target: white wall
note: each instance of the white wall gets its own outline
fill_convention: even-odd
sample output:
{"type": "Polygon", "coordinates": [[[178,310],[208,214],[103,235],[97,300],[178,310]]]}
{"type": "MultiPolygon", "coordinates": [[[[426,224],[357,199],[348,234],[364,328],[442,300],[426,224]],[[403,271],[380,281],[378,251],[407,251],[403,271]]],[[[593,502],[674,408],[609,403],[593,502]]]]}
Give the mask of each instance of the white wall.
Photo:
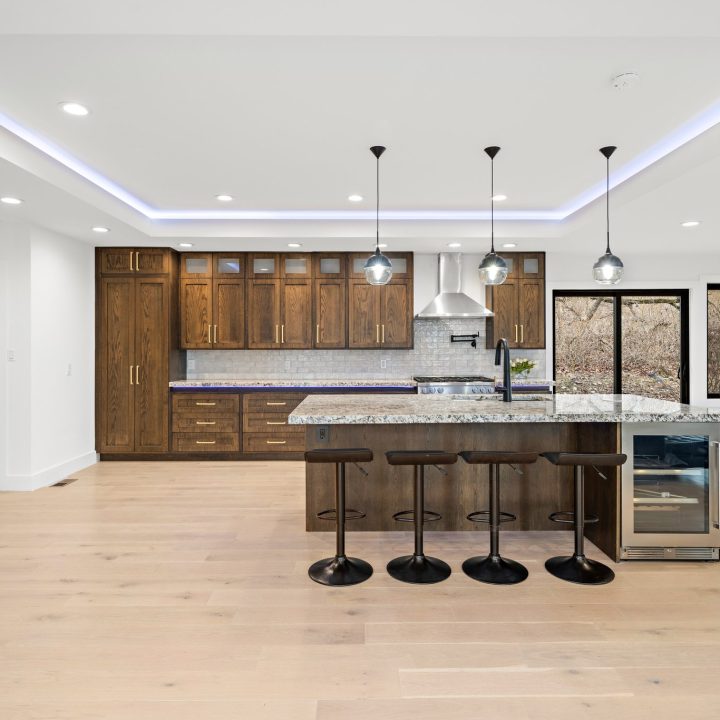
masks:
{"type": "Polygon", "coordinates": [[[34,227],[12,224],[0,229],[1,256],[3,263],[3,302],[0,328],[4,326],[2,366],[3,396],[1,429],[5,444],[0,462],[0,489],[33,489],[50,484],[95,461],[94,442],[94,249],[85,243],[34,227]],[[14,351],[15,361],[8,361],[8,351],[14,351]]]}

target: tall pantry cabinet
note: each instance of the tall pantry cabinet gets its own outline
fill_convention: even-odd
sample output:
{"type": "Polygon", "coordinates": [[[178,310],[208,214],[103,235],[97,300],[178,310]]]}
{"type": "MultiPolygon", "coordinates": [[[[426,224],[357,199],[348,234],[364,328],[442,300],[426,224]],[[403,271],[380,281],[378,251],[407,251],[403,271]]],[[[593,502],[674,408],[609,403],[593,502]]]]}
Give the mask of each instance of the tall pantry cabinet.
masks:
{"type": "Polygon", "coordinates": [[[178,350],[177,291],[178,263],[177,254],[170,250],[154,250],[156,262],[144,264],[140,261],[120,265],[110,261],[116,257],[143,257],[143,250],[97,248],[96,253],[96,448],[101,454],[124,453],[163,453],[169,451],[169,380],[184,377],[184,353],[178,350]]]}

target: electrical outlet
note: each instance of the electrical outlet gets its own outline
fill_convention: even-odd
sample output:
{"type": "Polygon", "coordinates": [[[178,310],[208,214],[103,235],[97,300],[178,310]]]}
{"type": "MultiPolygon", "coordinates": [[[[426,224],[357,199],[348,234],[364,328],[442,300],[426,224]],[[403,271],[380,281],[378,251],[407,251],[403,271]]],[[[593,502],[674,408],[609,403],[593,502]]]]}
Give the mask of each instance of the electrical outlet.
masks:
{"type": "Polygon", "coordinates": [[[329,436],[329,430],[328,426],[321,425],[317,427],[316,432],[316,438],[318,442],[328,442],[329,436]]]}
{"type": "Polygon", "coordinates": [[[386,358],[382,358],[380,361],[380,368],[382,369],[386,369],[387,367],[387,360],[386,358]]]}

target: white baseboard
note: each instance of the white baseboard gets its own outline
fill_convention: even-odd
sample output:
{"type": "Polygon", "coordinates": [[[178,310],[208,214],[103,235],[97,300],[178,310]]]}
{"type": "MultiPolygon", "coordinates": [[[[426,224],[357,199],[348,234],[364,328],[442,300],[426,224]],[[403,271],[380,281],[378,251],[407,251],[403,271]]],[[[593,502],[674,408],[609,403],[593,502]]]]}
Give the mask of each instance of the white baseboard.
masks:
{"type": "Polygon", "coordinates": [[[91,451],[59,464],[30,475],[20,475],[0,476],[0,491],[30,491],[49,486],[65,478],[69,475],[92,465],[96,463],[98,457],[95,451],[91,451]]]}

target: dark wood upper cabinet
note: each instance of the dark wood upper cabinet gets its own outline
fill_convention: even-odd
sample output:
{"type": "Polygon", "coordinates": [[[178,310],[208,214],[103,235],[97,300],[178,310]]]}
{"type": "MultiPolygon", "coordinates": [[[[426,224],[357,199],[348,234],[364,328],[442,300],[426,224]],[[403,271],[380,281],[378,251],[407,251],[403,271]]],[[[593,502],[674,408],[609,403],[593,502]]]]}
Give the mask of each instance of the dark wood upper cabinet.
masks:
{"type": "Polygon", "coordinates": [[[248,337],[247,348],[252,349],[270,349],[280,347],[280,280],[269,278],[265,279],[252,279],[247,281],[247,305],[248,337]]]}
{"type": "Polygon", "coordinates": [[[213,281],[202,276],[196,279],[181,278],[179,282],[180,302],[180,327],[181,331],[180,346],[187,349],[212,349],[213,343],[213,281]]]}
{"type": "Polygon", "coordinates": [[[344,253],[336,253],[324,252],[313,254],[313,275],[316,280],[321,279],[345,279],[347,276],[348,258],[348,254],[344,253]]]}
{"type": "Polygon", "coordinates": [[[285,280],[280,284],[281,298],[280,331],[281,347],[285,349],[308,349],[312,347],[312,280],[285,280]]]}
{"type": "Polygon", "coordinates": [[[505,337],[512,348],[541,349],[545,347],[545,253],[502,253],[502,257],[507,261],[510,269],[507,280],[502,285],[486,287],[486,304],[496,315],[486,320],[486,347],[493,349],[500,338],[505,337]]]}
{"type": "Polygon", "coordinates": [[[348,280],[348,308],[349,348],[380,348],[381,298],[381,287],[371,286],[364,280],[348,280]]]}
{"type": "Polygon", "coordinates": [[[382,287],[380,313],[381,335],[381,346],[385,348],[410,348],[413,344],[413,320],[412,316],[413,300],[413,285],[410,281],[401,283],[391,283],[382,287]]]}
{"type": "Polygon", "coordinates": [[[243,253],[227,253],[215,252],[213,255],[213,279],[245,279],[247,270],[246,263],[246,255],[243,253]]]}
{"type": "Polygon", "coordinates": [[[247,279],[277,278],[281,278],[280,255],[277,253],[247,253],[247,268],[246,275],[247,279]]]}
{"type": "Polygon", "coordinates": [[[245,320],[246,316],[245,297],[245,279],[231,279],[223,275],[213,281],[213,347],[217,349],[241,349],[245,347],[245,320]]]}
{"type": "Polygon", "coordinates": [[[180,257],[180,279],[213,279],[213,253],[205,253],[193,252],[191,253],[182,253],[180,257]]]}
{"type": "Polygon", "coordinates": [[[102,248],[98,250],[99,270],[103,275],[126,274],[164,275],[170,273],[170,262],[171,250],[162,248],[102,248]]]}
{"type": "Polygon", "coordinates": [[[346,348],[347,344],[347,283],[344,279],[320,278],[316,277],[313,282],[315,319],[314,348],[325,349],[346,348]]]}
{"type": "MultiPolygon", "coordinates": [[[[391,262],[393,271],[392,277],[390,282],[403,282],[413,279],[413,253],[402,253],[386,252],[385,254],[391,262]]],[[[365,279],[363,268],[373,251],[365,253],[350,253],[348,256],[348,277],[352,279],[365,279]]]]}
{"type": "Polygon", "coordinates": [[[279,256],[280,277],[287,280],[291,280],[308,279],[312,278],[313,272],[312,256],[308,253],[284,253],[279,256]]]}

